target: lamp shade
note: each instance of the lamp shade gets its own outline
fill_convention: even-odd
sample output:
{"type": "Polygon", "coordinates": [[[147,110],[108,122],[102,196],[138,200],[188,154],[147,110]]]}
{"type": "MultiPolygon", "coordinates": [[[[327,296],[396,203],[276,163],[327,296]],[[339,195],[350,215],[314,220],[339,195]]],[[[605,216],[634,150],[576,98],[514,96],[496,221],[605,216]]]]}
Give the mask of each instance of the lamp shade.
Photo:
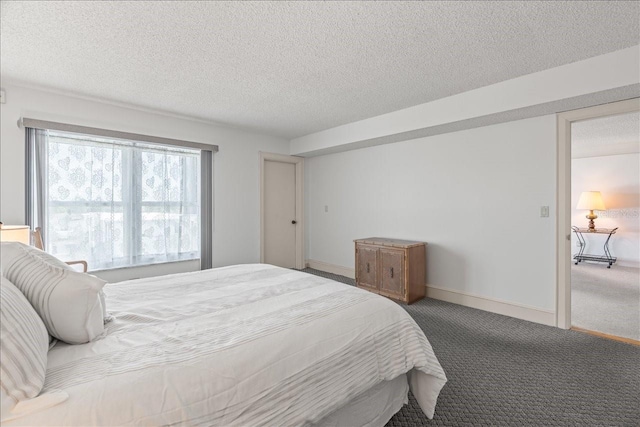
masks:
{"type": "Polygon", "coordinates": [[[592,210],[606,210],[600,191],[588,191],[582,192],[577,205],[577,209],[592,210]]]}
{"type": "Polygon", "coordinates": [[[0,241],[5,242],[14,241],[21,242],[25,244],[30,244],[30,230],[29,226],[23,225],[3,225],[0,229],[0,241]]]}

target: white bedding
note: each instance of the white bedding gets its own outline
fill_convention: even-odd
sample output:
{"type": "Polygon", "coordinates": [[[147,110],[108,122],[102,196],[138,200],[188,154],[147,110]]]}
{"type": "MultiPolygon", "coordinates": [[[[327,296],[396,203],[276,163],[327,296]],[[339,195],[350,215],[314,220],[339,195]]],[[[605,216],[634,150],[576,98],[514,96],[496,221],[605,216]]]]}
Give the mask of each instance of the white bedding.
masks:
{"type": "Polygon", "coordinates": [[[378,427],[383,426],[401,409],[403,405],[408,403],[408,393],[409,389],[407,376],[403,374],[395,379],[390,381],[385,381],[368,390],[356,397],[345,406],[342,407],[325,417],[317,424],[311,425],[314,427],[345,427],[343,426],[378,427]]]}
{"type": "Polygon", "coordinates": [[[199,425],[286,426],[314,424],[381,382],[392,380],[411,370],[410,385],[425,414],[432,418],[438,393],[446,381],[445,375],[423,333],[408,314],[394,302],[357,288],[292,270],[258,264],[235,266],[197,272],[123,282],[106,286],[107,306],[116,319],[107,324],[103,338],[84,345],[57,344],[49,353],[44,392],[57,389],[68,392],[68,400],[55,406],[12,421],[5,425],[199,425]]]}

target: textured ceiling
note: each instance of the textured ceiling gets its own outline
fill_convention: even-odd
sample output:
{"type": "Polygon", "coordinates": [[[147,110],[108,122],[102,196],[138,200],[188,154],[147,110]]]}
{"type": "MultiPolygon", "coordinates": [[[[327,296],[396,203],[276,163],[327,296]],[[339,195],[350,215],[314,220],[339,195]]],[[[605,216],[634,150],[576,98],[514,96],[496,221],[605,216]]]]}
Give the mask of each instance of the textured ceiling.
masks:
{"type": "Polygon", "coordinates": [[[291,138],[433,100],[522,75],[640,44],[640,2],[207,2],[2,2],[0,33],[1,78],[182,114],[291,138]]]}
{"type": "Polygon", "coordinates": [[[637,144],[640,142],[640,112],[630,113],[588,120],[572,124],[571,134],[572,138],[572,144],[574,148],[589,148],[600,147],[613,144],[628,144],[632,143],[637,144]]]}

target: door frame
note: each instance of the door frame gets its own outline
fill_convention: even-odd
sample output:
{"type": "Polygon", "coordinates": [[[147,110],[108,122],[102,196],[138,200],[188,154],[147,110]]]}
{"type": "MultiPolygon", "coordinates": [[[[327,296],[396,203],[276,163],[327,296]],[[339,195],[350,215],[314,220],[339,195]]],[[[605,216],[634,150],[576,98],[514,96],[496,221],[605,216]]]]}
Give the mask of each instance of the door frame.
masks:
{"type": "Polygon", "coordinates": [[[304,254],[304,217],[304,158],[300,157],[264,152],[259,152],[260,199],[260,262],[264,263],[265,254],[264,241],[264,162],[271,161],[294,164],[295,168],[296,218],[296,260],[295,264],[297,269],[301,269],[306,268],[304,254]]]}
{"type": "Polygon", "coordinates": [[[557,265],[556,274],[556,326],[565,329],[571,329],[571,206],[571,123],[597,118],[640,111],[640,97],[627,100],[621,101],[559,113],[557,115],[557,201],[556,244],[557,265]]]}

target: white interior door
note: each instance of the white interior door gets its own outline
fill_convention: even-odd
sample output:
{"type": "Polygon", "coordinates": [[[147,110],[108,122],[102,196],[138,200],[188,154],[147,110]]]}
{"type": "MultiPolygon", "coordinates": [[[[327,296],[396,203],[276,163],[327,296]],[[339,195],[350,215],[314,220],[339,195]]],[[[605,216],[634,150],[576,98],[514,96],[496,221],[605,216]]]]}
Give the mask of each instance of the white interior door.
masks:
{"type": "Polygon", "coordinates": [[[287,268],[296,268],[296,233],[297,229],[296,212],[296,175],[295,164],[265,160],[264,167],[264,257],[265,263],[287,268]]]}

